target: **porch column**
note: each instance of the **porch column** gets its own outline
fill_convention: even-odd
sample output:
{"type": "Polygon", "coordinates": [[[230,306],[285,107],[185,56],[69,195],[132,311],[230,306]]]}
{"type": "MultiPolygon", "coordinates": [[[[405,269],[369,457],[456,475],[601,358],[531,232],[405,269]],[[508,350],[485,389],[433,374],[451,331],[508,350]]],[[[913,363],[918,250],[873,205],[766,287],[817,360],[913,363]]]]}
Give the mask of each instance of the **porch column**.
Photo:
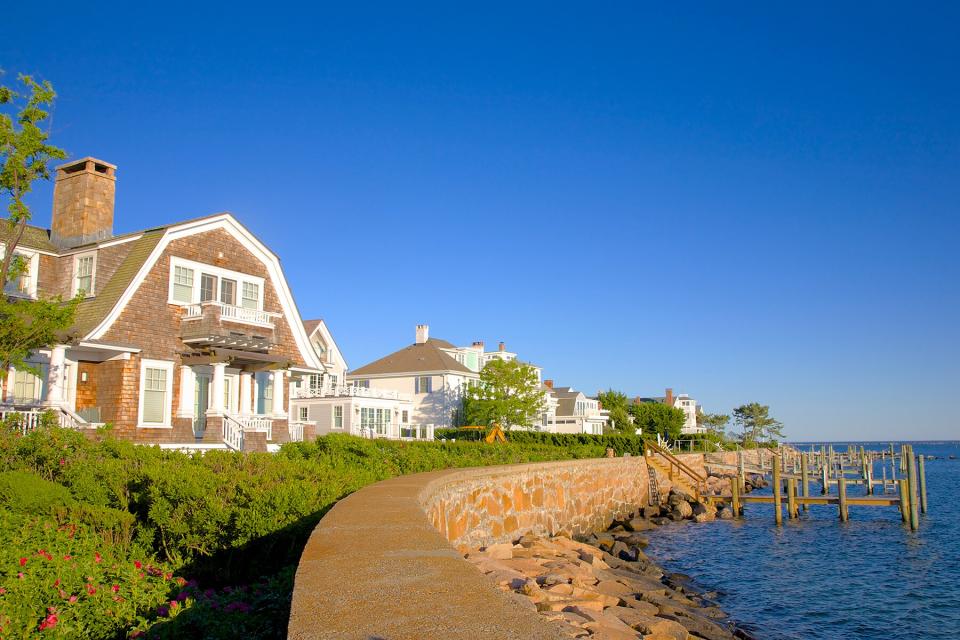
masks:
{"type": "Polygon", "coordinates": [[[272,405],[272,416],[281,418],[286,416],[286,412],[284,408],[284,404],[286,388],[285,381],[286,370],[273,370],[271,374],[273,392],[272,405]]]}
{"type": "Polygon", "coordinates": [[[239,391],[240,415],[249,415],[252,413],[253,383],[253,375],[251,372],[243,371],[240,374],[240,387],[239,391]]]}
{"type": "Polygon", "coordinates": [[[65,406],[67,400],[66,395],[65,364],[65,353],[66,347],[63,345],[52,346],[48,370],[47,391],[47,400],[50,405],[57,406],[65,406]]]}
{"type": "Polygon", "coordinates": [[[184,365],[180,367],[180,400],[179,404],[178,417],[193,419],[196,401],[195,397],[196,385],[193,369],[189,366],[184,365]]]}
{"type": "Polygon", "coordinates": [[[222,416],[224,413],[224,379],[226,363],[212,363],[213,373],[210,395],[210,407],[207,412],[207,416],[222,416]]]}

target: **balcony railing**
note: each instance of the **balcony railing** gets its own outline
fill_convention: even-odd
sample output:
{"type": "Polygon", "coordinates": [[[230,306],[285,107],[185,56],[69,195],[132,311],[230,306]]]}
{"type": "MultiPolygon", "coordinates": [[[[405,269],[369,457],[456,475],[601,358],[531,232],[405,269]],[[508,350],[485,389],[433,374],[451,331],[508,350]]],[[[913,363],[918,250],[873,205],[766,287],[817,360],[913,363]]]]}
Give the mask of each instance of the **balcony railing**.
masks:
{"type": "Polygon", "coordinates": [[[206,308],[219,310],[219,320],[235,322],[270,328],[274,328],[274,319],[281,314],[225,304],[214,301],[210,301],[202,303],[187,305],[183,316],[183,320],[195,320],[203,318],[206,308]]]}
{"type": "Polygon", "coordinates": [[[99,427],[103,423],[94,423],[88,422],[71,410],[62,407],[42,406],[13,406],[8,405],[0,407],[0,421],[4,421],[8,418],[18,416],[18,427],[21,433],[25,434],[38,428],[41,424],[42,417],[47,411],[52,412],[61,428],[77,429],[94,428],[99,427]]]}
{"type": "Polygon", "coordinates": [[[352,397],[394,400],[410,400],[411,396],[393,390],[372,388],[348,385],[331,386],[296,389],[295,398],[299,399],[322,398],[330,397],[334,398],[347,397],[352,397]]]}

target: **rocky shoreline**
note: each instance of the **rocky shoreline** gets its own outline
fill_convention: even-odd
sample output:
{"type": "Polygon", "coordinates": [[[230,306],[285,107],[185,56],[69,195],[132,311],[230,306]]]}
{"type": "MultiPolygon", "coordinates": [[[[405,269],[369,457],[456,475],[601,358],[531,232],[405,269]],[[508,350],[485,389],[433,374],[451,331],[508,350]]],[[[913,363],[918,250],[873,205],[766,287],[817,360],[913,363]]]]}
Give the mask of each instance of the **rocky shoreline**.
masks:
{"type": "MultiPolygon", "coordinates": [[[[717,508],[699,501],[673,488],[663,504],[645,507],[621,520],[614,521],[608,530],[575,539],[562,534],[551,537],[526,535],[511,543],[501,543],[470,551],[465,557],[502,589],[519,595],[518,601],[559,624],[569,637],[599,640],[623,640],[641,638],[656,640],[685,640],[692,637],[713,640],[752,639],[751,635],[735,623],[716,604],[714,595],[694,588],[690,576],[666,572],[647,557],[643,550],[648,544],[647,533],[668,522],[705,522],[718,518],[733,518],[729,507],[717,508]]],[[[710,493],[728,492],[731,478],[710,476],[710,493]]],[[[748,490],[766,485],[762,476],[747,477],[748,490]]]]}

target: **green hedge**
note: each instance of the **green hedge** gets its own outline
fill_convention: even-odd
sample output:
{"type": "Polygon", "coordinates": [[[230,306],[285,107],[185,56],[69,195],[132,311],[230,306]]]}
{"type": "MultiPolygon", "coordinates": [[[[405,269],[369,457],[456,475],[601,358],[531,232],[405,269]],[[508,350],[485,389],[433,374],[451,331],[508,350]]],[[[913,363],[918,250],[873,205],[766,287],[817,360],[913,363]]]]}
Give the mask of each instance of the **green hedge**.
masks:
{"type": "MultiPolygon", "coordinates": [[[[618,456],[627,453],[634,455],[643,455],[643,438],[637,435],[617,434],[594,435],[590,434],[564,434],[519,430],[510,430],[505,433],[509,444],[545,446],[568,449],[581,449],[585,447],[595,452],[596,457],[604,455],[606,448],[613,448],[618,456]]],[[[437,429],[434,436],[440,440],[468,441],[481,439],[487,434],[483,431],[470,429],[437,429]]]]}
{"type": "Polygon", "coordinates": [[[130,632],[150,637],[285,638],[293,571],[308,536],[323,514],[339,499],[368,484],[397,475],[448,468],[603,456],[607,444],[592,440],[557,441],[513,438],[510,443],[494,445],[466,441],[410,442],[362,439],[341,435],[329,435],[314,442],[285,444],[277,454],[247,454],[219,451],[191,455],[115,440],[106,433],[103,442],[92,442],[78,432],[51,427],[25,435],[0,426],[0,638],[34,637],[38,632],[55,637],[122,638],[130,632]]]}

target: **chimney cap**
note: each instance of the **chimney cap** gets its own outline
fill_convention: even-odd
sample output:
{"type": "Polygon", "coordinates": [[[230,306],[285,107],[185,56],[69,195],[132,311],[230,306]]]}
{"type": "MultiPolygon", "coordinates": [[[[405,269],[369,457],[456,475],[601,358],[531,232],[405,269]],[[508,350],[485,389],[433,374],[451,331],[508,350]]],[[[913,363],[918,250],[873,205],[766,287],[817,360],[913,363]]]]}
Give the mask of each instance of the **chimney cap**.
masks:
{"type": "Polygon", "coordinates": [[[117,169],[117,165],[105,161],[91,156],[86,156],[86,157],[75,159],[57,166],[56,169],[63,169],[91,161],[97,164],[104,165],[115,170],[117,169]]]}
{"type": "Polygon", "coordinates": [[[505,342],[501,341],[498,346],[498,350],[502,352],[503,351],[505,351],[505,342]]]}

